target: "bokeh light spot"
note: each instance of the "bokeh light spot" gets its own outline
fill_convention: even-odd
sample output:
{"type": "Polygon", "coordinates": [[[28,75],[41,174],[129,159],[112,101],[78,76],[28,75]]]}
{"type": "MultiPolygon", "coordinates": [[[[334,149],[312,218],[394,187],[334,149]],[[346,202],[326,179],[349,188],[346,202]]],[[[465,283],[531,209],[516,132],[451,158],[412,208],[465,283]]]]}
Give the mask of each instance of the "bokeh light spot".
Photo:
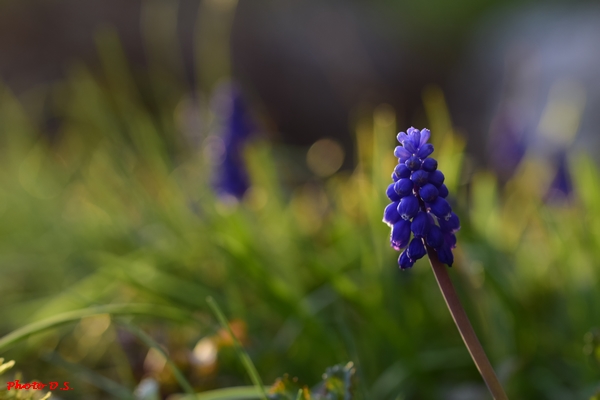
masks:
{"type": "Polygon", "coordinates": [[[205,366],[214,364],[216,362],[218,350],[216,345],[211,338],[202,338],[196,345],[193,350],[192,362],[200,366],[205,366]]]}
{"type": "Polygon", "coordinates": [[[308,152],[306,161],[309,169],[319,177],[327,177],[332,175],[340,169],[344,160],[344,151],[340,144],[336,141],[331,139],[320,139],[311,146],[308,152]]]}

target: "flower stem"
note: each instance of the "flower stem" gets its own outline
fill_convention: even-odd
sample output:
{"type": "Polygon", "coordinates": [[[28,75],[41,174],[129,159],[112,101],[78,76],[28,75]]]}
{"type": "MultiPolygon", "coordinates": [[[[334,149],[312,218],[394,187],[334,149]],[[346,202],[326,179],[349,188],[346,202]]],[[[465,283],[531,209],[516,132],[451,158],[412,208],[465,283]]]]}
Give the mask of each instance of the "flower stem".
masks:
{"type": "Polygon", "coordinates": [[[427,246],[427,250],[431,266],[436,279],[443,296],[450,312],[466,346],[479,372],[486,384],[490,392],[495,400],[509,400],[494,371],[484,351],[460,302],[446,268],[438,259],[437,254],[431,247],[427,246]]]}

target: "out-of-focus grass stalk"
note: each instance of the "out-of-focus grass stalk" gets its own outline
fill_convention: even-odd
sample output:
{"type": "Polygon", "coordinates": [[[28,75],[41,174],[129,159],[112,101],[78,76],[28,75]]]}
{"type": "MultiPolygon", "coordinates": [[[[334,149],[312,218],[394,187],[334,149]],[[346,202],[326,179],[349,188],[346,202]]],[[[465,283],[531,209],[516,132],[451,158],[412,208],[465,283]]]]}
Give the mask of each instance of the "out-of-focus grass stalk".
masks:
{"type": "Polygon", "coordinates": [[[230,47],[231,29],[238,1],[236,0],[209,0],[201,3],[198,12],[198,21],[195,34],[196,52],[195,57],[197,64],[202,67],[197,69],[197,77],[199,85],[199,91],[211,92],[211,90],[217,82],[221,79],[231,76],[231,62],[230,47]]]}
{"type": "Polygon", "coordinates": [[[32,335],[63,324],[79,320],[86,317],[103,314],[120,315],[145,315],[184,321],[194,320],[191,315],[173,307],[168,307],[151,304],[116,304],[102,306],[92,307],[80,310],[72,311],[53,316],[46,319],[29,324],[18,329],[0,338],[0,351],[32,335]]]}
{"type": "Polygon", "coordinates": [[[79,364],[70,363],[65,360],[56,352],[54,352],[42,356],[42,359],[52,365],[65,369],[69,374],[98,388],[112,396],[114,398],[122,400],[137,400],[132,390],[112,379],[106,377],[93,370],[87,368],[79,363],[79,364]]]}
{"type": "Polygon", "coordinates": [[[175,378],[180,385],[188,394],[192,395],[196,394],[192,386],[161,346],[142,330],[134,325],[124,321],[119,321],[119,324],[123,326],[141,340],[148,346],[159,352],[165,359],[172,371],[175,378]]]}
{"type": "Polygon", "coordinates": [[[212,309],[223,328],[226,329],[231,337],[238,356],[242,362],[255,387],[260,391],[262,399],[267,400],[267,394],[262,381],[254,365],[247,352],[243,348],[232,330],[225,316],[216,302],[212,297],[208,297],[206,300],[211,309],[212,309]]]}
{"type": "Polygon", "coordinates": [[[260,389],[253,386],[246,386],[244,387],[235,387],[212,390],[196,394],[192,396],[189,395],[175,396],[170,397],[169,400],[246,400],[263,399],[263,393],[260,389]]]}

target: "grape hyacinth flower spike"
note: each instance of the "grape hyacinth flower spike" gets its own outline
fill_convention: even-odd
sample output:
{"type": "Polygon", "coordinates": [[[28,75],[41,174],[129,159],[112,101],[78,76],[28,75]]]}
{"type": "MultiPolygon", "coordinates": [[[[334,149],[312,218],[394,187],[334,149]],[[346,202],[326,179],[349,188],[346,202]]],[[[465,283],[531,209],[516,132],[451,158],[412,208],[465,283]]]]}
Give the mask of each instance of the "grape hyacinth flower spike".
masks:
{"type": "Polygon", "coordinates": [[[459,300],[444,264],[451,266],[454,261],[453,250],[456,246],[456,232],[461,228],[459,219],[446,199],[449,193],[444,181],[445,177],[438,167],[438,162],[431,156],[434,150],[433,144],[427,143],[431,132],[427,129],[418,130],[412,127],[405,132],[401,132],[396,136],[401,145],[395,148],[394,154],[399,161],[392,174],[392,182],[388,187],[386,193],[391,202],[384,210],[383,221],[391,227],[390,243],[394,249],[401,252],[398,261],[400,269],[405,270],[411,268],[415,262],[427,254],[435,276],[443,296],[466,346],[473,360],[488,388],[496,400],[508,400],[506,395],[481,345],[459,300]]]}
{"type": "Polygon", "coordinates": [[[410,127],[406,133],[400,132],[397,137],[401,145],[396,147],[394,154],[399,160],[392,176],[394,182],[388,187],[387,194],[392,202],[385,209],[383,221],[392,227],[391,244],[396,250],[404,249],[399,257],[399,265],[401,269],[411,268],[415,262],[426,254],[426,245],[430,246],[436,253],[440,261],[451,266],[453,262],[453,251],[456,241],[455,233],[460,227],[459,219],[452,211],[451,207],[445,198],[449,193],[445,186],[443,173],[437,169],[438,162],[429,156],[434,152],[433,144],[427,143],[431,132],[427,129],[420,130],[410,127]],[[415,239],[410,240],[411,231],[415,239]]]}

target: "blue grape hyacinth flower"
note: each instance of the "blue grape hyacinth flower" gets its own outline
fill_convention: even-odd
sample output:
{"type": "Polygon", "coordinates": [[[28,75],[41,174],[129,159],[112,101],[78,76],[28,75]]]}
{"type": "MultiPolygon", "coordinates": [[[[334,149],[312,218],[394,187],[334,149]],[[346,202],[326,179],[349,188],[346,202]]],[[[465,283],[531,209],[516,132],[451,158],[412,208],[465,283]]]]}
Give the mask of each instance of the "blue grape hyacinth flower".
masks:
{"type": "Polygon", "coordinates": [[[453,255],[452,250],[456,245],[455,233],[460,227],[460,222],[447,200],[448,190],[444,184],[444,174],[437,169],[438,165],[437,161],[429,156],[434,152],[434,145],[427,143],[431,132],[427,129],[418,130],[412,127],[405,132],[401,132],[396,136],[401,145],[395,148],[394,154],[398,159],[398,164],[392,174],[393,183],[388,186],[386,193],[392,203],[385,207],[383,221],[391,227],[391,246],[398,251],[402,251],[398,261],[401,270],[411,268],[416,261],[427,254],[426,245],[434,249],[440,262],[453,266],[453,255]]]}
{"type": "Polygon", "coordinates": [[[233,83],[225,83],[218,88],[213,102],[215,113],[222,128],[221,138],[223,145],[223,154],[218,160],[214,178],[213,185],[217,193],[222,196],[232,196],[240,200],[250,185],[243,157],[243,148],[255,129],[253,122],[250,117],[247,105],[242,97],[241,89],[233,83]]]}

